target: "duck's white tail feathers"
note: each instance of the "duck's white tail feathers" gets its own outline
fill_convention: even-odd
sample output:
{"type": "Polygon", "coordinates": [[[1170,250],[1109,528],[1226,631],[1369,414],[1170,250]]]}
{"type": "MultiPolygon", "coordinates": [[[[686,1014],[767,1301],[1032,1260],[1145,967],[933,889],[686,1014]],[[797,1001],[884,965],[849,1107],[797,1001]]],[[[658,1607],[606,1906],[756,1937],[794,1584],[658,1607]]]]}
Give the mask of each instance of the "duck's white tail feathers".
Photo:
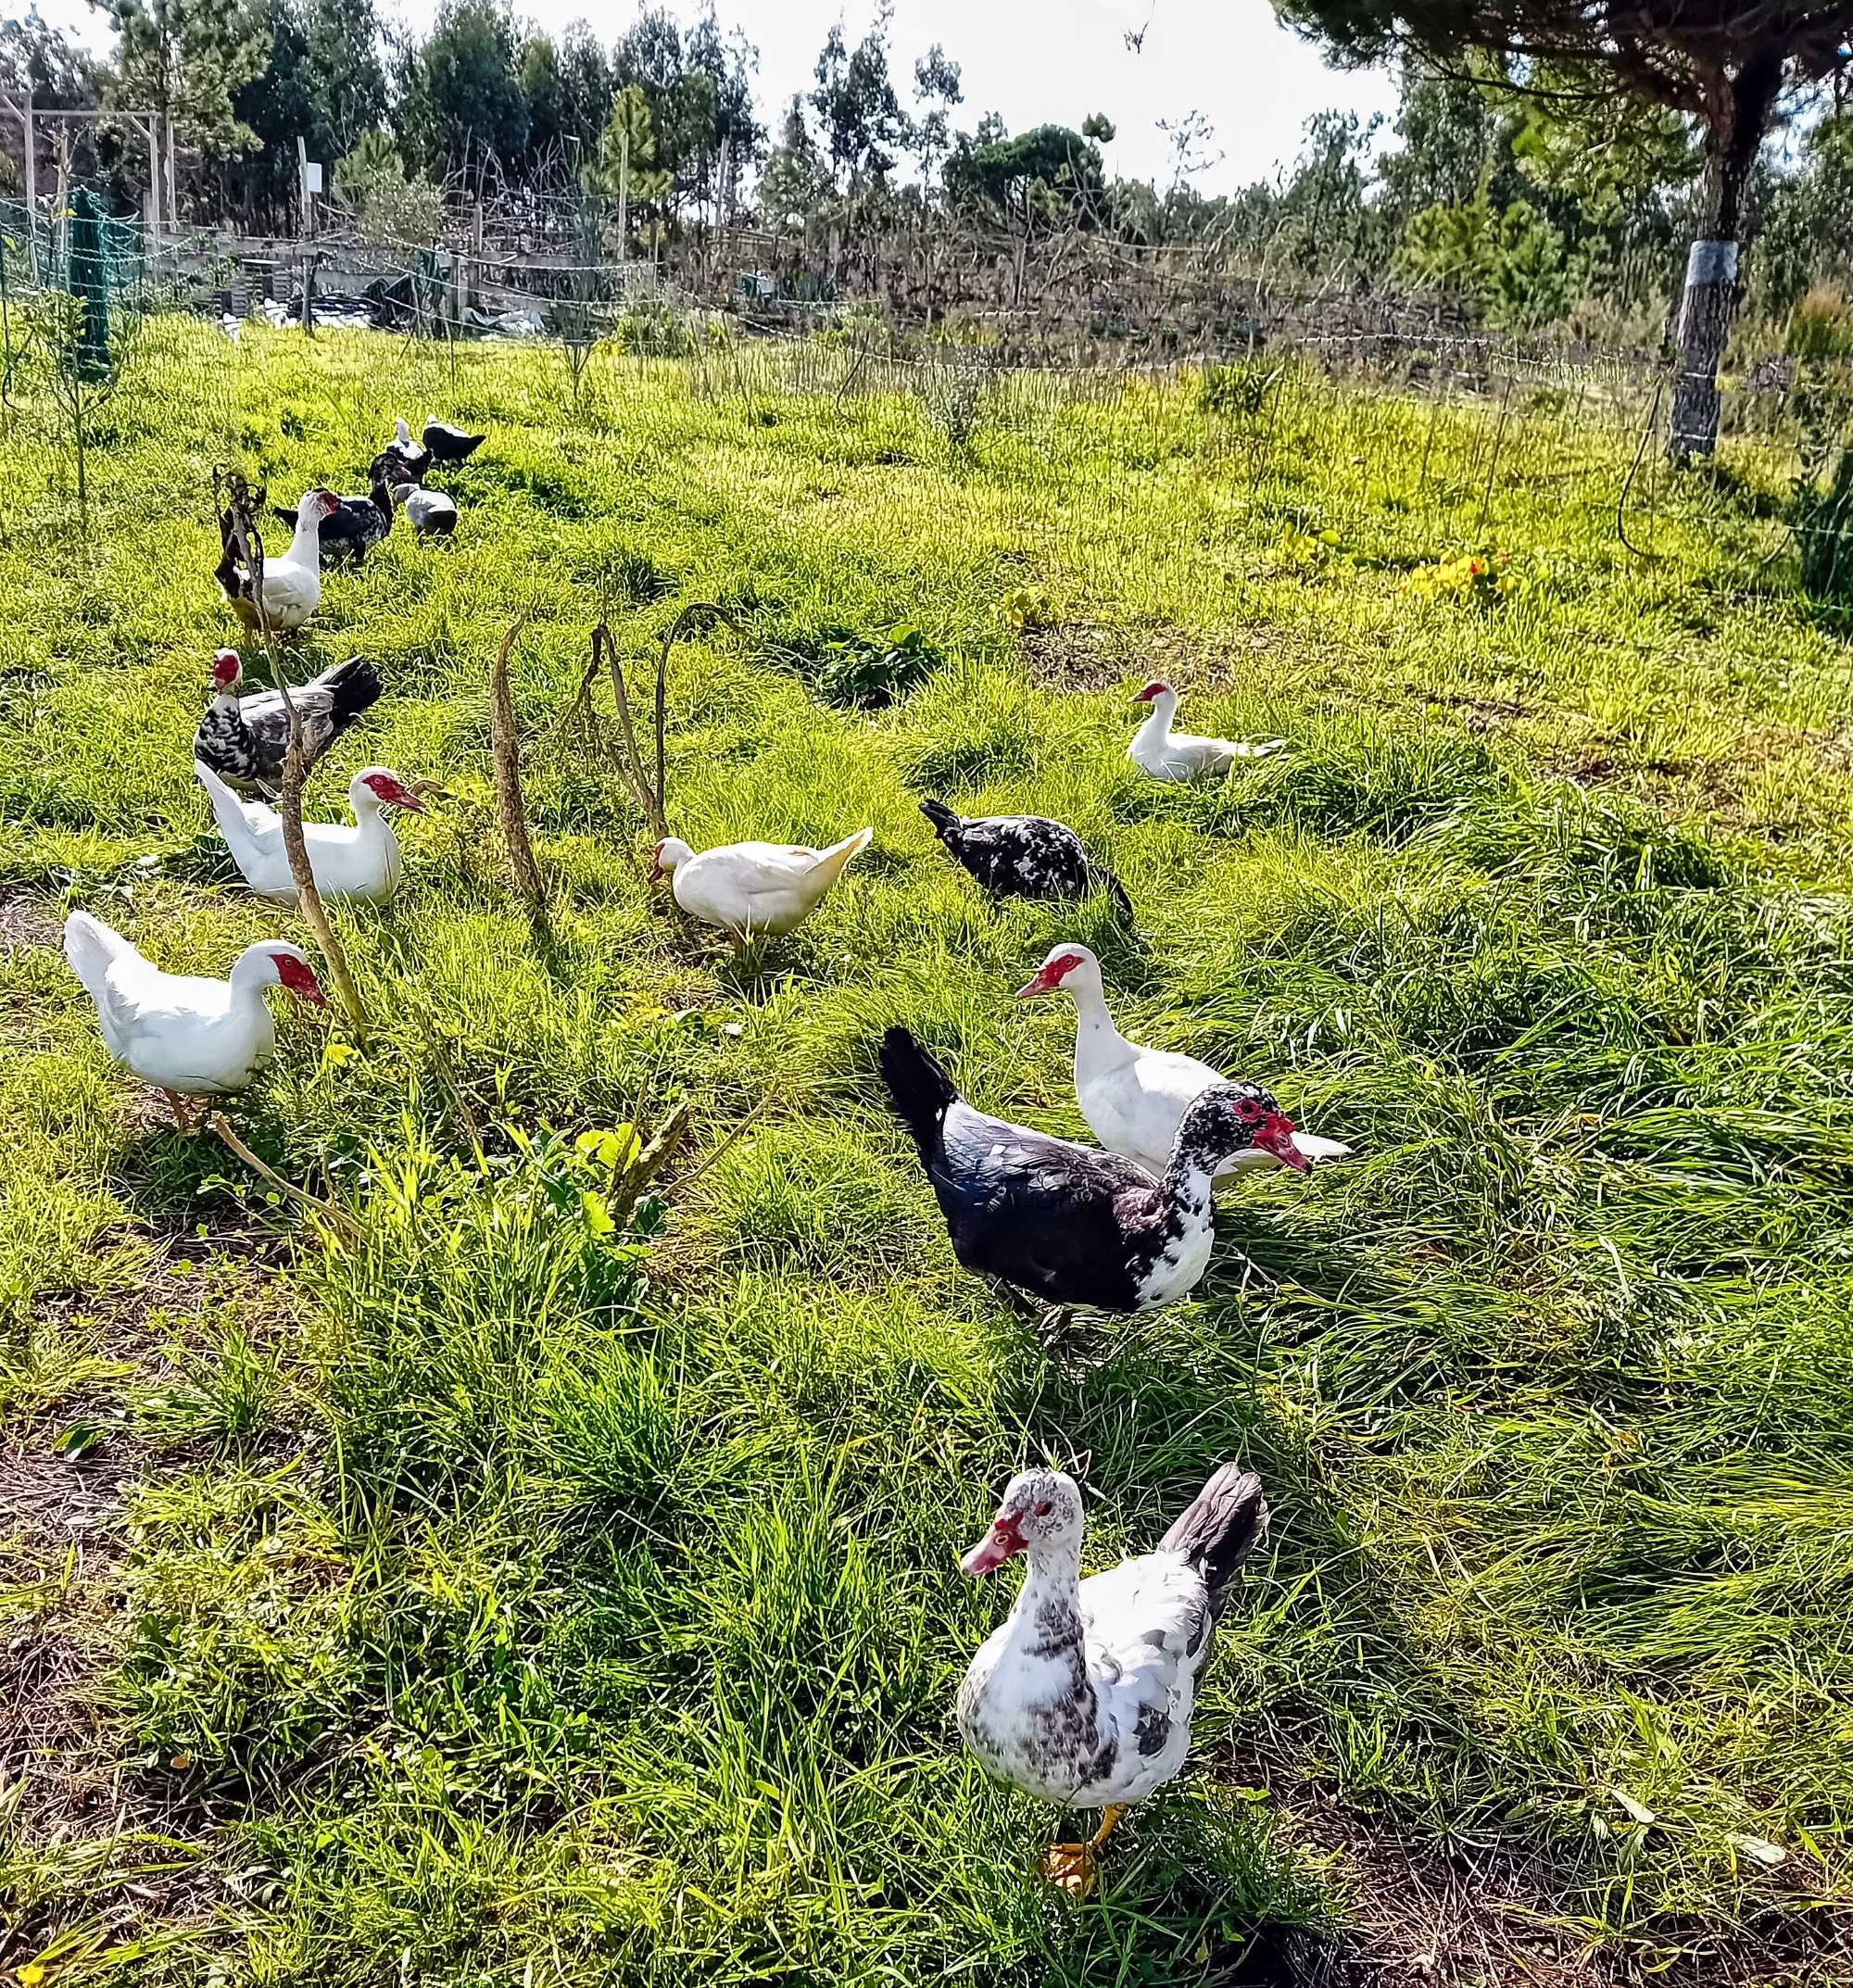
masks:
{"type": "Polygon", "coordinates": [[[280,817],[262,802],[245,802],[207,765],[195,760],[195,774],[208,793],[220,831],[235,859],[258,854],[265,842],[280,826],[280,817]]]}
{"type": "Polygon", "coordinates": [[[107,973],[117,961],[125,957],[141,959],[138,950],[131,942],[88,912],[77,909],[68,915],[63,930],[63,948],[68,963],[95,1002],[103,1000],[107,973]]]}
{"type": "Polygon", "coordinates": [[[1248,759],[1271,756],[1285,749],[1289,742],[1285,737],[1256,741],[1224,742],[1229,745],[1232,758],[1248,759]]]}
{"type": "Polygon", "coordinates": [[[806,874],[806,882],[821,893],[836,882],[849,864],[872,840],[874,830],[870,825],[859,830],[842,841],[821,852],[806,874]]]}

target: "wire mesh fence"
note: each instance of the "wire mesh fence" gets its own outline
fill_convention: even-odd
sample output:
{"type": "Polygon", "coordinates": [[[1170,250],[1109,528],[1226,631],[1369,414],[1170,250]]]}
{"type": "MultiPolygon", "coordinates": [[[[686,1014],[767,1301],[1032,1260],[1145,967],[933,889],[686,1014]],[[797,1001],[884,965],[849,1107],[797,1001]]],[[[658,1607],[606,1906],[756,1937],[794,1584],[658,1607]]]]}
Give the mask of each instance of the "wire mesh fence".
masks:
{"type": "MultiPolygon", "coordinates": [[[[1660,356],[1314,312],[1250,292],[1240,341],[1181,354],[1125,347],[1094,365],[1025,363],[1003,343],[904,333],[867,306],[818,313],[804,330],[765,316],[750,297],[726,312],[701,306],[583,242],[584,259],[467,258],[383,245],[277,245],[276,255],[146,239],[137,225],[103,223],[86,271],[68,222],[34,228],[0,211],[0,530],[75,535],[132,527],[148,507],[145,468],[119,474],[112,444],[154,428],[170,437],[163,504],[206,522],[211,463],[300,464],[306,434],[322,440],[315,478],[354,493],[394,414],[511,422],[643,447],[665,401],[637,387],[647,373],[672,380],[681,398],[736,417],[774,452],[788,417],[829,433],[856,461],[1008,462],[1012,477],[1062,503],[1087,504],[1089,452],[1104,435],[1150,473],[1166,530],[1188,517],[1192,556],[1215,562],[1240,507],[1246,539],[1261,518],[1284,562],[1343,558],[1406,567],[1464,554],[1522,556],[1605,534],[1624,560],[1697,550],[1709,585],[1743,592],[1802,586],[1829,606],[1853,594],[1853,477],[1847,470],[1853,385],[1845,363],[1770,357],[1727,374],[1719,456],[1697,468],[1673,468],[1661,447],[1670,371],[1660,356]],[[107,364],[81,382],[84,320],[46,330],[46,302],[99,284],[107,308],[107,364]],[[276,405],[277,353],[288,349],[296,398],[276,405]]],[[[1091,583],[1112,590],[1111,558],[1090,530],[1091,583]]],[[[1128,513],[1117,525],[1133,535],[1153,522],[1128,513]]]]}

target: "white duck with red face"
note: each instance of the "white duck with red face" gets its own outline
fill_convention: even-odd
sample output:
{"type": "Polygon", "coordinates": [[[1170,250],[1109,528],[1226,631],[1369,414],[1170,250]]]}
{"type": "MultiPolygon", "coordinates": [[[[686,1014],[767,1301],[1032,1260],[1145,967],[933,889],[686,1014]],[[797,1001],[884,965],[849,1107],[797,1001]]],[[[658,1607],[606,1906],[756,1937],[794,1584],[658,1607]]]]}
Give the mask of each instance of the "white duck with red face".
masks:
{"type": "Polygon", "coordinates": [[[87,912],[71,912],[64,928],[64,954],[95,1006],[103,1042],[113,1059],[166,1093],[178,1123],[185,1129],[190,1121],[182,1099],[241,1090],[275,1052],[274,1023],[263,996],[268,988],[279,986],[318,1006],[326,1002],[307,956],[285,941],[258,941],[244,950],[225,980],[168,974],[155,967],[132,943],[87,912]]]}
{"type": "MultiPolygon", "coordinates": [[[[304,824],[304,838],[318,892],[324,898],[383,901],[396,893],[402,874],[402,858],[386,811],[420,811],[422,805],[396,773],[376,766],[356,773],[347,789],[355,824],[304,824]]],[[[282,817],[265,803],[242,801],[206,764],[195,762],[195,774],[207,789],[220,830],[243,877],[256,894],[276,902],[295,903],[296,895],[284,846],[282,817]]]]}
{"type": "Polygon", "coordinates": [[[1128,1805],[1143,1800],[1177,1775],[1188,1756],[1196,1691],[1233,1578],[1266,1528],[1267,1509],[1259,1479],[1230,1463],[1220,1468],[1167,1532],[1158,1548],[1083,1580],[1080,1572],[1084,1521],[1079,1487],[1066,1473],[1044,1469],[1023,1472],[1011,1481],[983,1538],[962,1559],[964,1573],[980,1578],[1021,1554],[1028,1568],[1008,1619],[978,1650],[959,1690],[956,1716],[964,1740],[987,1772],[1063,1809],[1104,1809],[1101,1827],[1090,1843],[1053,1844],[1040,1861],[1043,1876],[1078,1900],[1093,1887],[1096,1852],[1128,1805]]]}
{"type": "Polygon", "coordinates": [[[1150,714],[1138,729],[1128,748],[1128,757],[1152,777],[1172,782],[1191,780],[1208,774],[1226,773],[1238,759],[1266,757],[1285,749],[1286,739],[1242,743],[1173,731],[1172,724],[1179,700],[1179,692],[1166,681],[1153,680],[1136,694],[1134,701],[1151,705],[1150,714]]]}
{"type": "MultiPolygon", "coordinates": [[[[1209,1065],[1185,1055],[1141,1047],[1120,1034],[1107,1007],[1098,957],[1082,944],[1053,947],[1032,979],[1017,991],[1020,1000],[1064,992],[1073,1000],[1078,1013],[1073,1078],[1081,1113],[1102,1145],[1134,1161],[1157,1179],[1169,1164],[1185,1112],[1207,1088],[1231,1081],[1209,1065]]],[[[1299,1131],[1277,1112],[1257,1121],[1250,1146],[1226,1162],[1216,1174],[1219,1183],[1247,1169],[1282,1165],[1304,1171],[1312,1161],[1341,1158],[1351,1151],[1346,1145],[1299,1131]]]]}
{"type": "Polygon", "coordinates": [[[260,590],[264,618],[272,631],[289,631],[301,627],[316,610],[321,599],[320,531],[322,522],[339,510],[341,499],[326,488],[305,491],[297,508],[295,532],[288,545],[277,553],[265,548],[261,590],[255,589],[249,572],[238,564],[234,546],[228,535],[222,541],[222,556],[217,577],[233,610],[247,627],[258,626],[258,595],[260,590]]]}
{"type": "Polygon", "coordinates": [[[788,933],[809,917],[849,864],[872,840],[873,827],[865,827],[827,849],[746,842],[718,847],[699,854],[682,838],[668,837],[655,849],[651,878],[668,874],[677,905],[690,917],[726,930],[742,941],[788,933]]]}

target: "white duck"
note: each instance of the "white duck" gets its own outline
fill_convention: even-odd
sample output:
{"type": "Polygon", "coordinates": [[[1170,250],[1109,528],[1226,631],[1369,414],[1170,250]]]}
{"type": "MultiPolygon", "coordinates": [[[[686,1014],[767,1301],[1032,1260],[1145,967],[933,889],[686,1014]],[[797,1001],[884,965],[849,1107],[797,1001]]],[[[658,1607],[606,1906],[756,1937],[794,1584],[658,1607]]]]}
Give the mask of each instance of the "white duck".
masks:
{"type": "Polygon", "coordinates": [[[66,958],[95,1005],[101,1035],[111,1056],[140,1078],[161,1088],[183,1131],[193,1128],[183,1097],[211,1096],[242,1089],[275,1052],[275,1026],[263,997],[266,988],[279,985],[318,1006],[326,1001],[311,965],[299,949],[283,941],[259,941],[244,950],[226,980],[168,974],[158,969],[128,940],[87,912],[75,910],[65,922],[63,943],[66,958]]]}
{"type": "MultiPolygon", "coordinates": [[[[422,804],[395,773],[376,767],[357,772],[347,788],[356,825],[305,824],[304,837],[316,887],[323,897],[384,901],[395,894],[403,870],[397,840],[384,814],[388,807],[422,812],[422,804]]],[[[258,895],[277,902],[295,903],[296,895],[284,848],[282,816],[265,803],[241,800],[210,768],[195,761],[195,774],[208,792],[220,830],[246,884],[258,895]]]]}
{"type": "Polygon", "coordinates": [[[1041,1859],[1042,1876],[1079,1901],[1095,1882],[1095,1853],[1129,1806],[1177,1776],[1187,1757],[1197,1687],[1234,1574],[1267,1528],[1267,1507],[1258,1478],[1226,1463],[1167,1531],[1159,1548],[1084,1580],[1079,1577],[1084,1522],[1079,1490],[1071,1476],[1041,1468],[1014,1478],[986,1534],[960,1563],[968,1576],[985,1575],[1020,1553],[1027,1555],[1027,1573],[1008,1619],[978,1650],[958,1691],[957,1717],[964,1740],[987,1772],[1063,1809],[1104,1809],[1100,1828],[1089,1843],[1051,1845],[1041,1859]]]}
{"type": "Polygon", "coordinates": [[[655,852],[651,878],[669,874],[676,903],[694,919],[726,929],[741,940],[788,934],[808,917],[851,862],[872,840],[873,827],[865,827],[826,849],[753,841],[724,846],[697,854],[686,841],[673,837],[662,841],[655,852]]]}
{"type": "MultiPolygon", "coordinates": [[[[316,610],[321,599],[320,531],[322,521],[340,510],[340,498],[326,489],[305,491],[296,510],[296,523],[289,544],[278,554],[266,548],[261,590],[264,616],[272,630],[288,631],[301,627],[316,610]]],[[[225,521],[221,521],[222,557],[216,576],[237,617],[250,629],[258,625],[256,594],[250,573],[237,563],[235,546],[225,521]]]]}
{"type": "Polygon", "coordinates": [[[1242,743],[1175,732],[1171,728],[1179,699],[1178,691],[1166,682],[1154,679],[1137,693],[1133,701],[1152,704],[1151,713],[1135,733],[1127,756],[1151,776],[1166,781],[1189,781],[1204,774],[1226,773],[1237,759],[1266,757],[1285,749],[1286,739],[1242,743]]]}
{"type": "MultiPolygon", "coordinates": [[[[1019,1000],[1062,991],[1072,997],[1078,1013],[1073,1078],[1081,1113],[1101,1145],[1131,1160],[1159,1179],[1169,1164],[1184,1112],[1204,1090],[1230,1080],[1205,1063],[1182,1054],[1144,1048],[1121,1036],[1106,1005],[1098,957],[1083,944],[1065,944],[1053,947],[1032,979],[1017,991],[1019,1000]]],[[[1292,1144],[1309,1162],[1342,1158],[1351,1151],[1347,1145],[1294,1130],[1292,1144]]],[[[1235,1156],[1216,1176],[1219,1183],[1246,1169],[1283,1164],[1278,1155],[1256,1147],[1235,1156]]]]}

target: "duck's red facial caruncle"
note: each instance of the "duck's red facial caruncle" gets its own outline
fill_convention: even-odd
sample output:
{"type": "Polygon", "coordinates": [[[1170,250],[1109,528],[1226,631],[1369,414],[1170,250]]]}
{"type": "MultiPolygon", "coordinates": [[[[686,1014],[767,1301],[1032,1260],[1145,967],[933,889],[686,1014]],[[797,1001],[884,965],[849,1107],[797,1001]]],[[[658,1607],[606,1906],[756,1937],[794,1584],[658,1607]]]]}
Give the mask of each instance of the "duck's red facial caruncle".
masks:
{"type": "Polygon", "coordinates": [[[423,812],[422,800],[394,775],[384,772],[367,775],[364,784],[383,804],[415,812],[423,812]]]}
{"type": "Polygon", "coordinates": [[[649,877],[649,881],[653,882],[661,878],[665,873],[662,858],[664,849],[668,847],[666,839],[658,843],[653,852],[649,877]]]}
{"type": "Polygon", "coordinates": [[[1138,692],[1133,698],[1134,702],[1149,703],[1163,696],[1171,694],[1173,686],[1162,680],[1153,680],[1138,692]]]}
{"type": "Polygon", "coordinates": [[[1236,1107],[1238,1115],[1248,1129],[1251,1147],[1271,1154],[1282,1164],[1295,1170],[1307,1171],[1310,1164],[1294,1143],[1293,1123],[1270,1101],[1250,1097],[1242,1099],[1236,1107]]]}
{"type": "Polygon", "coordinates": [[[293,954],[279,951],[271,955],[281,986],[315,1006],[325,1007],[327,1003],[325,995],[313,970],[302,960],[293,954]]]}
{"type": "Polygon", "coordinates": [[[215,652],[211,666],[211,680],[216,689],[222,691],[230,689],[237,681],[241,673],[241,661],[237,653],[227,648],[215,652]]]}
{"type": "Polygon", "coordinates": [[[1070,973],[1082,964],[1082,954],[1071,950],[1065,950],[1046,960],[1030,981],[1017,990],[1017,999],[1038,997],[1056,990],[1070,973]]]}
{"type": "Polygon", "coordinates": [[[961,1569],[970,1577],[980,1577],[992,1571],[1024,1550],[1027,1544],[1019,1519],[1005,1512],[1001,1512],[984,1537],[961,1558],[961,1569]]]}

